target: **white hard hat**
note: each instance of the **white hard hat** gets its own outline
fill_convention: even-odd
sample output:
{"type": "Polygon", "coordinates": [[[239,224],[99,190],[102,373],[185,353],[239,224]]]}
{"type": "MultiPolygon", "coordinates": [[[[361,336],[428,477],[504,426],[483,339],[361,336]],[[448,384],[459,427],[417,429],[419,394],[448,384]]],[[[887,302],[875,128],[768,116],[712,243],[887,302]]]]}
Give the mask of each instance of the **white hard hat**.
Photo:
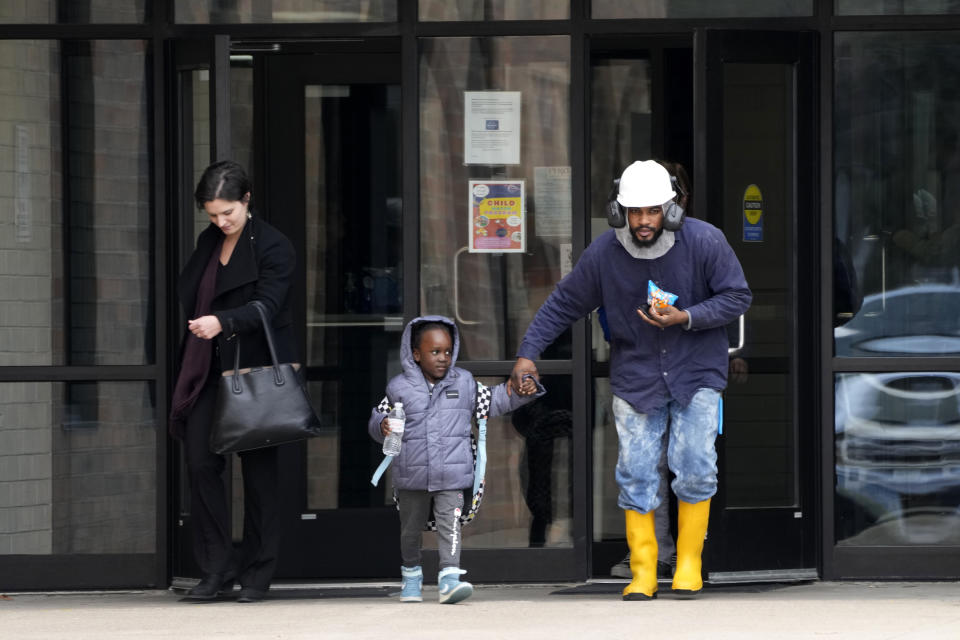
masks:
{"type": "Polygon", "coordinates": [[[632,208],[660,206],[674,198],[676,194],[673,189],[669,173],[664,167],[654,160],[635,161],[624,170],[620,179],[617,200],[623,207],[632,208]]]}

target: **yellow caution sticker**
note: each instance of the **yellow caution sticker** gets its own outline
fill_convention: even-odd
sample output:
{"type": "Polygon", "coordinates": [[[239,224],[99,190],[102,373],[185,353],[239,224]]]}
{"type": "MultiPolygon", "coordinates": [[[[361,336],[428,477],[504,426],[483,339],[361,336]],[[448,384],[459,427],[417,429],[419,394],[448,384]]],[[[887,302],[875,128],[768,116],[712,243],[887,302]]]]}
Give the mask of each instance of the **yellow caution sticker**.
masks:
{"type": "Polygon", "coordinates": [[[743,198],[743,241],[748,242],[763,242],[763,197],[760,188],[755,184],[750,184],[745,190],[743,198]]]}

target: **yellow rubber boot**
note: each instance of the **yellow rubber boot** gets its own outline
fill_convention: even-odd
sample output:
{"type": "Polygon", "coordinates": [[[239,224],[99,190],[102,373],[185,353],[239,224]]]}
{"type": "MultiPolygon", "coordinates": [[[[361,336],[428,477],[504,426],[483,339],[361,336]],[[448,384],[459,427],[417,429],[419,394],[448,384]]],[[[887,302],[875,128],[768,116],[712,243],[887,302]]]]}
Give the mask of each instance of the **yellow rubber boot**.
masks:
{"type": "Polygon", "coordinates": [[[654,526],[654,511],[643,514],[630,510],[625,510],[627,542],[630,550],[630,566],[632,574],[632,580],[622,592],[623,600],[649,600],[656,597],[657,585],[657,558],[658,550],[654,526]]]}
{"type": "Polygon", "coordinates": [[[678,535],[676,543],[677,555],[677,564],[672,585],[673,591],[681,595],[693,596],[698,594],[703,586],[701,571],[703,546],[708,526],[710,499],[696,503],[678,502],[678,535]]]}

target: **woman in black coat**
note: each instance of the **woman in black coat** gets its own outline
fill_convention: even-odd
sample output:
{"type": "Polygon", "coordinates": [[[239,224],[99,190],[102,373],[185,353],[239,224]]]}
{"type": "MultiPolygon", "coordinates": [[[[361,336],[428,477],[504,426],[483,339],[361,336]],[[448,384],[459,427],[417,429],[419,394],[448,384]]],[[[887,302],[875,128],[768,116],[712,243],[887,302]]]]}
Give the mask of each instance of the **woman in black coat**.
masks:
{"type": "Polygon", "coordinates": [[[206,168],[195,191],[196,205],[210,217],[211,225],[198,236],[196,248],[178,279],[178,296],[190,320],[181,350],[181,370],[174,390],[171,423],[173,434],[184,441],[191,491],[191,515],[195,555],[204,578],[186,594],[188,599],[208,600],[232,590],[235,579],[242,585],[238,602],[256,602],[265,596],[276,566],[279,544],[277,448],[273,447],[240,453],[244,492],[244,536],[238,554],[233,549],[227,497],[221,476],[225,466],[225,457],[209,450],[210,429],[221,371],[233,367],[235,346],[240,342],[240,368],[268,365],[272,362],[257,310],[247,303],[256,299],[264,305],[273,326],[278,359],[282,363],[296,360],[288,298],[296,257],[291,243],[283,234],[249,212],[251,184],[242,166],[225,160],[206,168]]]}

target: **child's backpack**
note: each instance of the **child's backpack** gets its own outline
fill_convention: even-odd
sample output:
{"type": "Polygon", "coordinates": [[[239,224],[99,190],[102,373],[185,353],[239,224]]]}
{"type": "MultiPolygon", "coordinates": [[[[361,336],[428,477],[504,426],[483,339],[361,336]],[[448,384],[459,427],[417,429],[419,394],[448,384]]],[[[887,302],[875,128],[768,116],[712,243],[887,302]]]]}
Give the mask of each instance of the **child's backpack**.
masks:
{"type": "MultiPolygon", "coordinates": [[[[473,453],[474,469],[474,481],[472,495],[469,508],[461,511],[459,518],[461,526],[466,525],[475,518],[483,498],[486,461],[486,424],[490,411],[492,395],[491,389],[477,381],[477,389],[475,411],[474,417],[477,425],[477,433],[476,437],[471,431],[471,448],[473,453]]],[[[372,484],[376,485],[392,458],[386,456],[371,481],[372,484]]],[[[376,409],[384,415],[388,414],[391,408],[388,400],[385,396],[376,409]]],[[[424,531],[436,531],[436,520],[432,518],[425,524],[424,531]]],[[[396,490],[393,491],[393,499],[396,506],[399,511],[399,498],[396,490]]]]}

